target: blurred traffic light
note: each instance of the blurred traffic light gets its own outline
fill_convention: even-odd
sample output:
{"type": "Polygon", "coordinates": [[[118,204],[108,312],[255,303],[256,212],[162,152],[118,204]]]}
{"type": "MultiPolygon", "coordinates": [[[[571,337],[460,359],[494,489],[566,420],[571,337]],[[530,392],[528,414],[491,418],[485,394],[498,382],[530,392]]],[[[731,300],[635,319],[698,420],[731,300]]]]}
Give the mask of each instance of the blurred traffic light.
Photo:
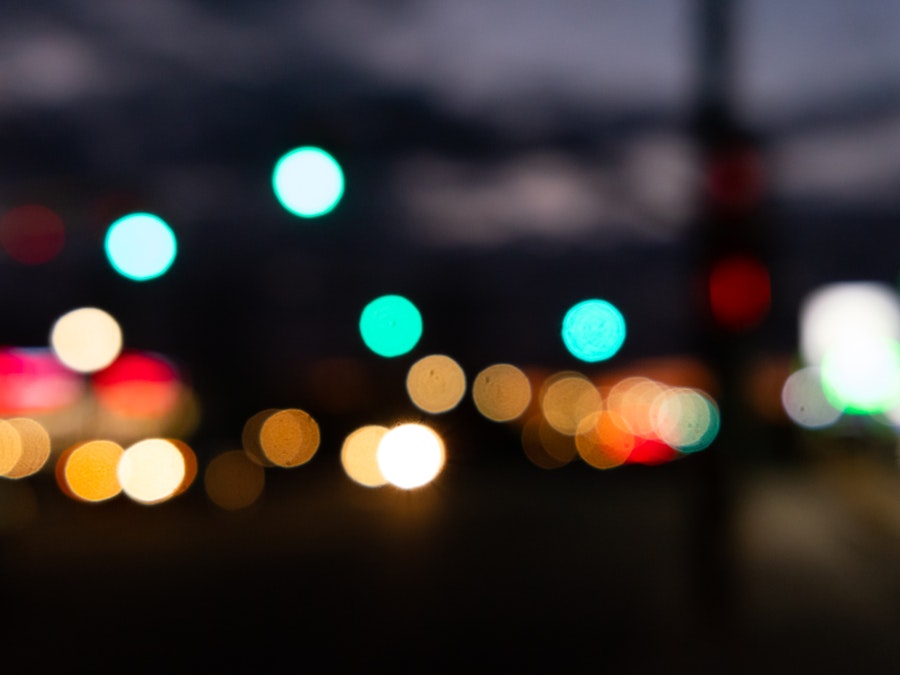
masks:
{"type": "Polygon", "coordinates": [[[734,335],[747,332],[758,327],[768,314],[771,303],[770,275],[765,255],[766,227],[765,209],[766,185],[765,174],[759,146],[755,139],[735,125],[719,121],[708,126],[703,139],[703,186],[701,198],[702,235],[704,244],[703,277],[703,299],[706,316],[714,332],[734,335]]]}
{"type": "Polygon", "coordinates": [[[767,314],[771,303],[771,293],[769,272],[762,260],[750,253],[738,252],[725,255],[712,261],[708,274],[708,298],[711,317],[717,325],[731,332],[741,332],[749,330],[760,324],[767,314]]]}

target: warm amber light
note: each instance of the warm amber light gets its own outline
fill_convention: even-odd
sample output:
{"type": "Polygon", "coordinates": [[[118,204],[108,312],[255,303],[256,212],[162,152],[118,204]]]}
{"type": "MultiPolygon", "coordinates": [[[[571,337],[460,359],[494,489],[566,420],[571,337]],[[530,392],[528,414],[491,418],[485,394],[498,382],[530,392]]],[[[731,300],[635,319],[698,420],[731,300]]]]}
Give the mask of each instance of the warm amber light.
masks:
{"type": "Polygon", "coordinates": [[[590,380],[577,373],[559,373],[544,384],[541,397],[541,410],[548,424],[561,433],[571,436],[575,434],[579,424],[583,418],[600,410],[602,403],[600,393],[590,380]]]}
{"type": "Polygon", "coordinates": [[[575,443],[579,454],[586,463],[596,468],[607,469],[622,465],[627,460],[635,445],[634,435],[623,429],[623,423],[617,420],[618,414],[614,412],[602,411],[590,415],[583,419],[578,428],[575,438],[575,443]]]}
{"type": "Polygon", "coordinates": [[[242,445],[244,450],[251,460],[264,467],[269,467],[274,466],[274,463],[268,459],[263,451],[260,438],[260,433],[264,424],[267,419],[278,411],[278,409],[267,409],[259,412],[250,417],[246,422],[242,431],[242,445]]]}
{"type": "Polygon", "coordinates": [[[118,463],[124,451],[121,446],[114,442],[106,440],[92,440],[72,447],[59,457],[57,475],[61,489],[71,496],[84,501],[97,502],[111,499],[120,493],[122,488],[117,475],[118,463]]]}
{"type": "Polygon", "coordinates": [[[511,421],[521,416],[530,405],[532,392],[528,377],[518,368],[509,364],[496,364],[484,369],[476,376],[472,388],[472,395],[475,406],[484,417],[497,422],[511,421]]]}
{"type": "Polygon", "coordinates": [[[646,377],[635,376],[626,378],[617,383],[610,391],[607,398],[607,408],[616,413],[612,420],[621,425],[622,429],[634,435],[651,439],[657,438],[655,430],[655,423],[652,417],[651,411],[658,398],[665,394],[669,387],[646,377]]]}
{"type": "Polygon", "coordinates": [[[521,440],[524,453],[531,463],[542,469],[555,469],[566,465],[575,457],[576,453],[572,437],[560,433],[548,425],[541,415],[535,415],[527,420],[523,426],[521,440]]]}
{"type": "Polygon", "coordinates": [[[86,373],[98,371],[110,365],[120,353],[122,346],[122,333],[118,323],[110,314],[98,308],[87,307],[71,311],[59,318],[52,328],[50,339],[51,345],[58,358],[69,368],[76,371],[86,373]]]}
{"type": "Polygon", "coordinates": [[[43,468],[49,458],[51,450],[51,440],[48,432],[39,422],[30,418],[15,418],[7,421],[18,433],[21,441],[22,453],[16,464],[3,475],[9,478],[18,479],[34,474],[43,468]]]}
{"type": "Polygon", "coordinates": [[[20,460],[23,454],[23,444],[19,433],[13,425],[6,421],[0,420],[0,475],[5,475],[15,467],[20,460]]]}
{"type": "Polygon", "coordinates": [[[119,481],[125,494],[135,501],[145,504],[154,504],[167,500],[176,494],[181,486],[187,473],[183,453],[171,442],[164,439],[148,439],[137,442],[126,449],[119,460],[117,473],[119,481]]]}
{"type": "Polygon", "coordinates": [[[397,426],[389,430],[380,441],[377,452],[377,464],[388,482],[400,488],[409,489],[420,487],[429,483],[438,475],[444,466],[445,458],[444,443],[440,436],[430,427],[420,424],[409,423],[397,426]]]}
{"type": "Polygon", "coordinates": [[[259,434],[259,444],[266,458],[276,465],[287,468],[299,466],[309,461],[317,451],[320,441],[319,426],[307,412],[297,409],[285,409],[271,414],[263,421],[259,434]]]}
{"type": "Polygon", "coordinates": [[[355,430],[344,441],[341,452],[341,463],[346,474],[354,481],[366,487],[378,487],[384,485],[388,482],[378,465],[377,456],[378,445],[388,431],[387,427],[376,425],[368,425],[355,430]]]}
{"type": "Polygon", "coordinates": [[[169,438],[165,440],[172,444],[181,455],[184,462],[185,469],[184,476],[180,484],[173,494],[174,497],[184,492],[189,488],[196,478],[198,471],[198,464],[196,455],[190,446],[182,440],[169,438]]]}
{"type": "Polygon", "coordinates": [[[225,452],[217,456],[208,464],[204,476],[204,483],[207,495],[214,504],[226,510],[237,510],[246,508],[256,502],[262,493],[265,484],[264,469],[252,461],[243,451],[236,450],[225,452]]]}
{"type": "Polygon", "coordinates": [[[465,394],[466,380],[464,371],[456,361],[446,355],[431,355],[423,358],[412,365],[407,375],[406,384],[407,391],[413,404],[426,413],[441,413],[454,409],[465,394]]]}

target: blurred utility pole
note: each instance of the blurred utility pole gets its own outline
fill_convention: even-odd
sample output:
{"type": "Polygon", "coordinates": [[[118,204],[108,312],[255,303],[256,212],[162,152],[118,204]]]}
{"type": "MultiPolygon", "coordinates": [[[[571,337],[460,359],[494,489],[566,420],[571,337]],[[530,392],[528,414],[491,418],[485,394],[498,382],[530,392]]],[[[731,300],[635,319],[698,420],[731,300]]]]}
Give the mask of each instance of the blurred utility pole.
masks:
{"type": "Polygon", "coordinates": [[[733,0],[698,0],[698,79],[697,96],[698,112],[703,116],[715,110],[724,115],[731,115],[734,53],[732,53],[733,13],[733,0]]]}
{"type": "MultiPolygon", "coordinates": [[[[770,301],[769,276],[765,253],[765,219],[762,211],[765,189],[765,173],[757,140],[741,125],[736,109],[737,73],[735,53],[735,0],[697,0],[697,85],[693,134],[702,160],[697,230],[698,246],[696,302],[703,351],[719,381],[720,434],[701,461],[695,503],[694,582],[701,629],[716,648],[710,657],[725,661],[734,656],[738,634],[738,568],[736,532],[740,461],[752,452],[752,431],[741,388],[748,356],[758,328],[768,312],[770,301]]],[[[716,667],[727,667],[729,663],[717,663],[716,667]]]]}

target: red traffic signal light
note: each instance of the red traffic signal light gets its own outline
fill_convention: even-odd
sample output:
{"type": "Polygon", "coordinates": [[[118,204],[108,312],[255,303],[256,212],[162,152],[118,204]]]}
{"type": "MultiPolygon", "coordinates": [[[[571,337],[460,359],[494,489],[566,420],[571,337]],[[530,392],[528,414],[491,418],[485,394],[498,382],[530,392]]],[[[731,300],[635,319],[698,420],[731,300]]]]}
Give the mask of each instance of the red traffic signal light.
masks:
{"type": "Polygon", "coordinates": [[[718,326],[730,332],[737,333],[752,329],[759,325],[768,313],[771,303],[771,288],[769,271],[762,261],[752,255],[743,253],[735,253],[713,261],[709,269],[708,286],[708,300],[711,317],[718,326]]]}

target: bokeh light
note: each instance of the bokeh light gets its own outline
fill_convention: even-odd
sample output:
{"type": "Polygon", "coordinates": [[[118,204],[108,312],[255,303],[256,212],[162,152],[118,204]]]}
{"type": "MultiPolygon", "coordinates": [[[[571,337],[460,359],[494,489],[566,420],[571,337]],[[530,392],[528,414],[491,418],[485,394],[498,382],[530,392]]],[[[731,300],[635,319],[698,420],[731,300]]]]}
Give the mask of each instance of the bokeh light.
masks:
{"type": "Polygon", "coordinates": [[[109,366],[118,356],[122,347],[122,331],[117,321],[107,312],[95,307],[85,307],[68,312],[56,320],[51,332],[50,343],[55,353],[61,362],[74,371],[85,373],[95,372],[109,366]]]}
{"type": "Polygon", "coordinates": [[[173,497],[181,494],[187,490],[192,484],[196,478],[199,468],[196,455],[192,448],[183,440],[171,438],[165,439],[181,454],[184,464],[184,475],[179,485],[173,493],[173,497]]]}
{"type": "Polygon", "coordinates": [[[65,231],[62,219],[50,209],[40,205],[24,205],[8,210],[0,220],[0,245],[9,256],[21,263],[31,265],[43,264],[55,258],[62,250],[65,240],[65,231]]]}
{"type": "Polygon", "coordinates": [[[268,459],[263,451],[260,439],[260,434],[263,425],[267,419],[279,410],[273,408],[263,410],[250,417],[245,423],[242,432],[242,446],[245,452],[251,460],[264,467],[270,467],[275,465],[268,459]]]}
{"type": "Polygon", "coordinates": [[[325,215],[334,209],[342,197],[344,190],[344,177],[340,165],[329,153],[317,147],[305,146],[290,151],[279,159],[275,166],[272,177],[273,189],[278,200],[285,209],[298,216],[309,218],[325,215]]]}
{"type": "Polygon", "coordinates": [[[166,272],[174,262],[177,252],[177,240],[171,228],[158,216],[147,213],[134,213],[116,220],[108,229],[105,240],[105,250],[110,263],[117,272],[127,278],[137,281],[149,280],[160,276],[166,272]]]}
{"type": "Polygon", "coordinates": [[[466,378],[462,367],[453,359],[444,355],[430,355],[419,360],[410,367],[406,380],[406,388],[412,403],[425,412],[432,413],[442,413],[451,410],[457,406],[465,394],[466,388],[466,378]]]}
{"type": "Polygon", "coordinates": [[[718,408],[710,398],[698,390],[684,387],[675,387],[665,390],[653,403],[653,417],[655,424],[656,436],[667,445],[683,453],[697,452],[709,446],[718,434],[720,422],[718,408]]]}
{"type": "Polygon", "coordinates": [[[187,474],[184,455],[170,440],[153,438],[140,441],[126,448],[119,461],[117,471],[118,479],[124,493],[134,501],[144,504],[156,504],[167,500],[178,493],[187,474]]]}
{"type": "Polygon", "coordinates": [[[597,362],[611,358],[619,351],[626,337],[626,325],[623,315],[615,306],[604,300],[593,299],[579,302],[568,310],[563,320],[562,331],[562,339],[567,349],[575,358],[587,362],[597,362]]]}
{"type": "Polygon", "coordinates": [[[101,502],[115,497],[123,490],[118,477],[118,465],[124,451],[120,444],[107,440],[91,440],[71,447],[61,455],[57,461],[57,481],[63,492],[79,500],[91,502],[101,502]]]}
{"type": "Polygon", "coordinates": [[[771,287],[768,269],[760,260],[748,255],[734,255],[717,261],[710,270],[709,285],[709,306],[713,319],[722,327],[728,330],[738,332],[753,328],[762,322],[770,309],[771,301],[771,287]]]}
{"type": "Polygon", "coordinates": [[[599,469],[607,469],[616,467],[625,463],[635,446],[635,438],[631,433],[624,429],[625,424],[617,418],[618,413],[606,411],[597,411],[583,418],[576,431],[575,442],[578,453],[587,464],[599,469]]]}
{"type": "Polygon", "coordinates": [[[822,387],[821,372],[820,368],[816,366],[808,366],[791,373],[785,381],[782,389],[781,398],[784,409],[789,418],[797,425],[811,429],[825,428],[832,425],[840,418],[842,411],[830,403],[822,387]]]}
{"type": "Polygon", "coordinates": [[[830,403],[839,409],[849,413],[870,414],[884,412],[900,405],[900,344],[890,339],[862,337],[855,341],[839,343],[826,353],[822,361],[821,372],[823,388],[830,403]]]}
{"type": "Polygon", "coordinates": [[[477,409],[485,417],[496,422],[505,422],[519,418],[530,405],[532,393],[531,385],[527,376],[522,370],[511,364],[495,364],[479,372],[472,385],[472,398],[477,409]]]}
{"type": "Polygon", "coordinates": [[[125,417],[152,418],[160,418],[171,412],[179,402],[182,388],[178,372],[168,360],[157,354],[134,352],[127,352],[120,356],[106,368],[94,374],[92,381],[95,394],[99,403],[109,410],[125,417]]]}
{"type": "Polygon", "coordinates": [[[277,411],[266,417],[262,422],[259,433],[259,444],[264,455],[270,462],[278,466],[288,468],[299,466],[309,461],[317,451],[320,441],[320,431],[317,423],[307,412],[297,409],[286,409],[277,411]]]}
{"type": "Polygon", "coordinates": [[[431,482],[442,470],[445,460],[445,450],[443,440],[434,430],[424,424],[408,423],[391,428],[382,438],[377,448],[377,461],[382,474],[392,485],[405,489],[411,489],[423,486],[431,482]]]}
{"type": "Polygon", "coordinates": [[[626,431],[636,436],[644,438],[656,438],[655,426],[651,414],[652,407],[659,396],[669,388],[653,379],[641,376],[633,376],[622,379],[611,388],[607,397],[607,408],[615,413],[614,420],[626,431]]]}
{"type": "Polygon", "coordinates": [[[357,483],[367,487],[378,487],[386,484],[387,480],[378,465],[377,454],[378,446],[389,428],[379,425],[367,425],[355,430],[346,437],[341,450],[341,460],[342,466],[347,476],[357,483]]]}
{"type": "Polygon", "coordinates": [[[0,420],[0,475],[4,475],[15,467],[20,460],[23,454],[22,441],[19,433],[15,427],[7,421],[0,420]]]}
{"type": "Polygon", "coordinates": [[[529,461],[536,466],[543,469],[556,469],[568,464],[578,455],[573,437],[561,433],[550,426],[540,414],[529,417],[522,426],[521,441],[524,452],[529,461]]]}
{"type": "Polygon", "coordinates": [[[873,282],[847,282],[826,285],[817,289],[803,300],[800,311],[800,344],[801,354],[806,365],[819,366],[828,352],[840,345],[852,345],[862,341],[885,339],[900,340],[900,301],[894,289],[885,284],[873,282]]]}
{"type": "Polygon", "coordinates": [[[635,445],[627,459],[625,464],[639,464],[643,465],[654,466],[667,463],[677,459],[682,456],[681,452],[673,448],[660,440],[635,437],[635,445]]]}
{"type": "Polygon", "coordinates": [[[380,356],[389,358],[406,354],[414,348],[421,337],[423,328],[421,314],[415,305],[405,297],[397,295],[384,295],[366,305],[360,317],[359,326],[362,338],[367,347],[380,356]]]}
{"type": "Polygon", "coordinates": [[[83,379],[62,364],[51,350],[46,348],[0,348],[0,415],[23,415],[54,412],[74,405],[82,395],[84,388],[83,379]]]}
{"type": "Polygon", "coordinates": [[[571,436],[575,434],[578,427],[583,418],[600,410],[602,403],[600,393],[590,380],[578,373],[564,372],[550,377],[543,385],[540,398],[541,411],[549,425],[561,433],[571,436]]]}
{"type": "Polygon", "coordinates": [[[51,441],[49,433],[44,426],[34,419],[22,417],[6,420],[19,434],[21,445],[21,456],[14,466],[3,474],[8,478],[19,479],[35,474],[42,469],[48,460],[51,452],[51,441]]]}
{"type": "Polygon", "coordinates": [[[265,473],[263,468],[249,459],[245,452],[238,450],[224,452],[213,458],[207,466],[204,475],[204,486],[208,497],[216,505],[227,510],[237,510],[249,507],[257,501],[262,493],[265,485],[265,473]]]}

